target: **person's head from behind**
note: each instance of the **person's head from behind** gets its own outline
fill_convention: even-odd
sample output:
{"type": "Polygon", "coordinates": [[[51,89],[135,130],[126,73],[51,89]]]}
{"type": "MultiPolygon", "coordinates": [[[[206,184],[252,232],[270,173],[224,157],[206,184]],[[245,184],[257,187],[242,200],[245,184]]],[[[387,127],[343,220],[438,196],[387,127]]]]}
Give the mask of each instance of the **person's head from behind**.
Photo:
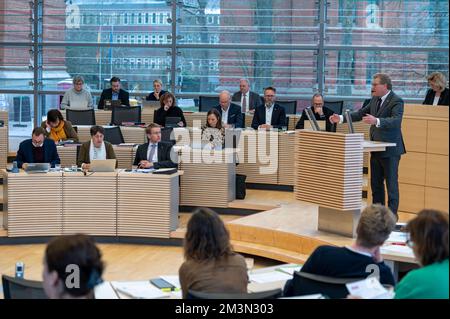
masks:
{"type": "Polygon", "coordinates": [[[96,125],[91,127],[90,132],[91,138],[93,143],[96,148],[100,148],[104,140],[104,128],[101,126],[96,125]]]}
{"type": "Polygon", "coordinates": [[[439,72],[432,72],[427,78],[428,83],[433,91],[438,92],[442,92],[446,87],[447,80],[446,79],[445,75],[439,72]]]}
{"type": "Polygon", "coordinates": [[[160,103],[161,107],[165,107],[165,106],[169,108],[175,105],[176,100],[174,95],[172,93],[168,92],[167,92],[163,94],[161,98],[160,96],[160,103]]]}
{"type": "Polygon", "coordinates": [[[276,89],[273,87],[268,87],[264,89],[264,98],[265,104],[266,106],[270,106],[273,105],[276,99],[276,89]]]}
{"type": "Polygon", "coordinates": [[[75,91],[79,92],[82,91],[84,82],[84,78],[82,76],[78,75],[73,78],[73,84],[75,91]]]}
{"type": "Polygon", "coordinates": [[[216,259],[221,257],[230,255],[232,252],[230,241],[229,234],[218,214],[207,208],[197,208],[193,213],[187,225],[187,230],[184,241],[184,253],[186,260],[191,260],[202,261],[216,259]]]}
{"type": "Polygon", "coordinates": [[[119,92],[121,88],[121,83],[119,78],[117,77],[112,77],[110,80],[111,87],[113,92],[118,93],[120,93],[119,92]]]}
{"type": "Polygon", "coordinates": [[[318,93],[317,93],[315,94],[314,94],[311,101],[312,105],[312,106],[317,113],[318,111],[318,110],[323,108],[324,104],[323,98],[322,94],[318,93]]]}
{"type": "Polygon", "coordinates": [[[102,276],[104,265],[101,259],[101,252],[96,246],[92,238],[81,234],[75,235],[67,235],[54,238],[47,246],[44,258],[43,283],[44,290],[48,297],[52,299],[73,298],[94,298],[93,290],[96,285],[102,282],[102,276]]]}
{"type": "Polygon", "coordinates": [[[162,89],[162,81],[158,79],[157,79],[153,81],[153,86],[155,94],[156,93],[160,93],[162,89]]]}
{"type": "Polygon", "coordinates": [[[155,123],[152,123],[148,125],[145,131],[148,139],[150,143],[157,143],[161,141],[161,127],[160,125],[155,123]]]}
{"type": "Polygon", "coordinates": [[[42,147],[45,139],[45,130],[41,127],[35,127],[32,132],[32,143],[34,147],[42,147]]]}
{"type": "Polygon", "coordinates": [[[63,123],[64,119],[60,111],[56,109],[52,109],[48,111],[47,116],[47,122],[50,126],[51,128],[55,128],[59,126],[62,121],[63,123]]]}
{"type": "Polygon", "coordinates": [[[214,109],[210,109],[207,114],[207,124],[206,126],[208,127],[220,129],[222,128],[221,119],[221,117],[219,111],[216,110],[218,109],[212,108],[214,109]]]}
{"type": "Polygon", "coordinates": [[[378,204],[374,204],[366,207],[362,212],[356,230],[357,235],[356,242],[358,245],[367,249],[376,249],[383,244],[388,238],[390,234],[395,228],[396,222],[396,218],[389,208],[378,204]]]}
{"type": "Polygon", "coordinates": [[[407,224],[406,229],[409,235],[408,245],[412,248],[417,260],[423,267],[437,262],[441,262],[449,258],[449,218],[448,214],[436,210],[428,209],[424,209],[413,219],[407,224]]]}
{"type": "Polygon", "coordinates": [[[244,94],[248,92],[250,88],[250,85],[248,80],[246,79],[240,79],[240,89],[241,93],[245,93],[244,94]]]}
{"type": "Polygon", "coordinates": [[[223,90],[219,95],[219,103],[222,109],[226,111],[230,105],[231,101],[231,95],[229,91],[223,90]]]}
{"type": "Polygon", "coordinates": [[[392,83],[390,77],[386,74],[382,73],[378,73],[373,76],[372,81],[372,85],[371,92],[372,96],[377,97],[382,97],[388,93],[388,91],[392,90],[392,83]]]}

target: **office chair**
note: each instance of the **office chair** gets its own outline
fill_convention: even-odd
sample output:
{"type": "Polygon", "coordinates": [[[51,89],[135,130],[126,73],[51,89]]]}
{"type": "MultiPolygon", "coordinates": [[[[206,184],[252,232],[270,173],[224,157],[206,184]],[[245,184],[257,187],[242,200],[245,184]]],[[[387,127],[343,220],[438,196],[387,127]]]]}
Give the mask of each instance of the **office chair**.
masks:
{"type": "Polygon", "coordinates": [[[173,128],[171,127],[162,127],[161,130],[161,141],[165,142],[169,142],[173,145],[177,144],[175,139],[171,139],[171,133],[173,132],[173,128]]]}
{"type": "Polygon", "coordinates": [[[218,105],[219,105],[219,98],[218,96],[214,97],[206,96],[199,96],[199,112],[207,112],[212,108],[218,105]]]}
{"type": "Polygon", "coordinates": [[[287,114],[296,114],[297,106],[297,101],[276,101],[276,104],[278,104],[284,107],[286,115],[287,114]]]}
{"type": "Polygon", "coordinates": [[[346,287],[347,282],[348,283],[364,280],[366,278],[339,278],[317,275],[309,273],[296,271],[294,274],[293,279],[293,295],[298,296],[316,294],[321,294],[330,298],[335,299],[342,298],[346,298],[349,293],[346,287]]]}
{"type": "Polygon", "coordinates": [[[140,123],[141,121],[141,109],[139,106],[127,107],[117,106],[112,108],[111,123],[111,125],[122,125],[123,122],[140,123]]]}
{"type": "Polygon", "coordinates": [[[124,140],[120,127],[118,126],[114,127],[105,127],[104,132],[104,140],[111,143],[111,144],[115,145],[119,144],[124,143],[124,140]]]}
{"type": "Polygon", "coordinates": [[[11,277],[6,275],[2,275],[2,282],[4,297],[4,299],[48,299],[43,289],[42,282],[38,281],[28,280],[20,278],[11,277]]]}
{"type": "Polygon", "coordinates": [[[95,113],[94,109],[82,110],[78,110],[66,109],[66,120],[70,121],[73,125],[89,125],[91,126],[96,125],[95,114],[95,113]]]}
{"type": "Polygon", "coordinates": [[[201,292],[197,291],[189,290],[187,295],[187,299],[275,299],[281,297],[282,292],[281,289],[274,289],[260,292],[250,293],[217,293],[201,292]]]}
{"type": "Polygon", "coordinates": [[[342,115],[344,101],[324,101],[324,106],[330,109],[335,113],[339,115],[342,115]]]}

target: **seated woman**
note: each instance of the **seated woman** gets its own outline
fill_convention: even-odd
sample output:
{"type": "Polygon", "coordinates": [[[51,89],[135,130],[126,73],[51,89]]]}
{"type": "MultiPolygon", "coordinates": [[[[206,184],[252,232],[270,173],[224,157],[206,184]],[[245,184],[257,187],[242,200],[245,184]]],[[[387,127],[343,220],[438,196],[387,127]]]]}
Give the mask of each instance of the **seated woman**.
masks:
{"type": "Polygon", "coordinates": [[[245,260],[242,256],[234,252],[230,244],[229,234],[223,222],[215,212],[206,208],[198,208],[194,212],[187,225],[187,230],[184,241],[184,252],[185,260],[179,270],[179,278],[182,290],[183,298],[187,298],[189,290],[204,292],[219,293],[247,293],[248,278],[245,260]]]}
{"type": "Polygon", "coordinates": [[[177,106],[175,106],[176,102],[175,96],[171,93],[167,91],[160,99],[160,103],[161,107],[154,112],[154,122],[164,127],[166,126],[166,117],[179,117],[181,121],[177,123],[179,127],[186,127],[186,122],[182,109],[177,106]]]}
{"type": "Polygon", "coordinates": [[[428,83],[431,88],[427,91],[425,99],[423,103],[425,105],[444,105],[449,106],[449,89],[446,87],[447,81],[443,73],[437,72],[433,72],[427,77],[428,83]]]}
{"type": "MultiPolygon", "coordinates": [[[[366,207],[361,214],[360,218],[356,231],[357,235],[356,240],[351,246],[342,247],[328,246],[320,246],[309,257],[301,269],[302,272],[331,277],[342,278],[365,278],[370,275],[379,274],[379,281],[383,284],[395,285],[395,283],[392,272],[384,262],[380,252],[380,248],[388,238],[390,234],[395,227],[396,221],[395,215],[387,207],[377,204],[366,207]],[[373,270],[375,265],[376,271],[373,270]]],[[[288,280],[284,288],[284,296],[291,296],[297,295],[301,287],[294,287],[292,280],[288,280]]]]}
{"type": "Polygon", "coordinates": [[[208,111],[207,116],[207,123],[202,128],[202,133],[201,138],[202,144],[206,143],[213,149],[222,149],[225,141],[225,130],[222,125],[221,117],[219,111],[214,108],[208,111]]]}
{"type": "MultiPolygon", "coordinates": [[[[116,159],[116,157],[112,144],[108,142],[104,141],[104,128],[101,126],[92,126],[90,130],[91,140],[82,144],[79,153],[77,161],[77,165],[85,170],[89,170],[91,161],[95,160],[116,159]]],[[[117,167],[117,160],[116,162],[116,169],[117,167]]]]}
{"type": "Polygon", "coordinates": [[[163,95],[167,92],[163,90],[162,89],[162,81],[158,79],[157,79],[153,81],[153,85],[154,91],[149,94],[146,98],[147,101],[159,101],[162,96],[163,95]]]}
{"type": "Polygon", "coordinates": [[[449,218],[448,213],[444,213],[439,211],[426,209],[420,212],[417,216],[407,224],[406,230],[409,234],[409,239],[407,243],[412,249],[417,260],[422,268],[410,271],[398,284],[395,290],[395,299],[449,299],[449,218]]]}
{"type": "Polygon", "coordinates": [[[43,286],[45,292],[50,299],[94,299],[94,287],[98,284],[102,282],[102,276],[104,265],[101,259],[101,252],[96,246],[92,238],[81,234],[76,235],[67,235],[54,238],[47,246],[44,257],[43,286]],[[66,283],[74,283],[74,276],[77,276],[77,281],[78,285],[69,285],[66,283]]]}
{"type": "Polygon", "coordinates": [[[70,121],[65,121],[60,111],[56,109],[48,110],[47,116],[47,120],[42,122],[41,127],[46,130],[46,137],[51,139],[57,143],[61,141],[69,140],[73,140],[74,142],[78,142],[78,136],[70,121]]]}

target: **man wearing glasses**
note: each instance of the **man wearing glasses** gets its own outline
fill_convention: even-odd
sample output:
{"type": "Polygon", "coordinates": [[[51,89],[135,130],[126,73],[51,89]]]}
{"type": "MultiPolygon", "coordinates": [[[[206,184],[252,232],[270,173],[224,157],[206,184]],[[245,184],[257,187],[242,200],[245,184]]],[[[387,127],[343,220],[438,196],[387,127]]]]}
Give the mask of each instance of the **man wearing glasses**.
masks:
{"type": "Polygon", "coordinates": [[[75,76],[73,80],[73,88],[65,92],[64,96],[61,102],[61,109],[75,109],[80,110],[93,108],[93,102],[92,97],[90,92],[83,88],[84,80],[82,76],[75,76]]]}
{"type": "Polygon", "coordinates": [[[44,128],[40,127],[35,127],[32,133],[32,138],[24,141],[20,143],[16,158],[17,163],[19,168],[27,169],[28,163],[50,163],[51,167],[55,167],[55,164],[60,164],[60,159],[57,150],[56,145],[53,140],[47,139],[45,137],[45,132],[44,128]]]}
{"type": "MultiPolygon", "coordinates": [[[[358,111],[351,113],[352,121],[361,121],[371,125],[370,130],[370,139],[373,141],[379,141],[396,143],[396,147],[387,147],[385,151],[381,152],[372,152],[370,162],[373,203],[379,203],[385,206],[385,195],[384,186],[385,180],[388,196],[388,206],[394,214],[397,214],[399,203],[398,168],[401,155],[406,153],[401,130],[401,126],[404,109],[404,101],[392,91],[392,83],[390,78],[387,74],[379,73],[373,76],[371,92],[372,97],[369,103],[358,111]]],[[[329,120],[334,123],[341,123],[345,120],[342,115],[333,114],[329,120]]]]}

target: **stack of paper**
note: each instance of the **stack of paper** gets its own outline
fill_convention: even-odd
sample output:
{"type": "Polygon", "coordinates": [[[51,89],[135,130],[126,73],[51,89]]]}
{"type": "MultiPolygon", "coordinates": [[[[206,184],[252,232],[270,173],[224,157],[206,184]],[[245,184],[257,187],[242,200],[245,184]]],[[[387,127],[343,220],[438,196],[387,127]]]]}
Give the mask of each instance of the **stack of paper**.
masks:
{"type": "Polygon", "coordinates": [[[346,284],[348,290],[350,295],[356,296],[365,299],[393,299],[394,295],[393,291],[389,291],[382,286],[376,277],[369,277],[364,280],[346,284]]]}
{"type": "Polygon", "coordinates": [[[165,298],[170,296],[170,295],[151,285],[149,281],[135,281],[121,282],[113,281],[111,283],[112,287],[120,293],[132,298],[147,299],[165,298]]]}
{"type": "Polygon", "coordinates": [[[249,278],[251,282],[260,283],[268,283],[278,281],[286,281],[293,278],[292,277],[292,276],[284,272],[283,272],[275,270],[274,271],[255,274],[249,274],[249,278]]]}
{"type": "Polygon", "coordinates": [[[292,276],[294,275],[294,272],[300,271],[302,267],[303,266],[297,265],[288,265],[284,266],[277,268],[277,270],[288,274],[292,276]]]}

